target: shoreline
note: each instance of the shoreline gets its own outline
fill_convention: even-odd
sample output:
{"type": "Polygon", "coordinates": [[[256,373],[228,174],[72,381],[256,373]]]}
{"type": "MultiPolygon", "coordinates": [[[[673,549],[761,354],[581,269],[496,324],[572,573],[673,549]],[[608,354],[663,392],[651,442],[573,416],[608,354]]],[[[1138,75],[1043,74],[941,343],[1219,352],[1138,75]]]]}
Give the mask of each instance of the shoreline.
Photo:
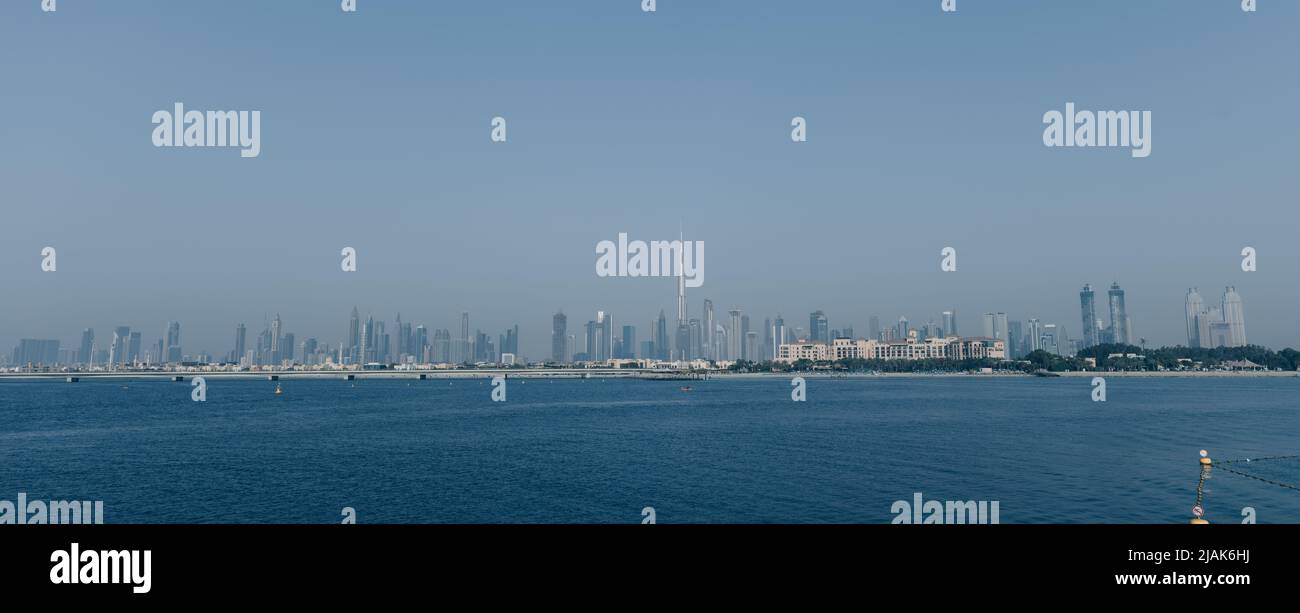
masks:
{"type": "MultiPolygon", "coordinates": [[[[801,376],[806,379],[869,379],[892,378],[927,379],[965,378],[970,379],[1045,378],[1029,373],[1010,371],[984,373],[974,372],[900,372],[896,373],[840,372],[763,372],[751,373],[668,371],[652,371],[623,369],[514,370],[461,370],[377,371],[287,371],[233,372],[213,371],[50,373],[0,373],[0,381],[63,381],[69,383],[97,380],[156,380],[189,381],[196,377],[208,379],[296,380],[344,380],[395,379],[423,380],[434,379],[480,379],[504,376],[508,379],[604,379],[609,378],[657,381],[749,380],[773,378],[788,379],[801,376]]],[[[1064,371],[1053,373],[1061,378],[1123,377],[1160,378],[1300,378],[1299,371],[1064,371]]]]}

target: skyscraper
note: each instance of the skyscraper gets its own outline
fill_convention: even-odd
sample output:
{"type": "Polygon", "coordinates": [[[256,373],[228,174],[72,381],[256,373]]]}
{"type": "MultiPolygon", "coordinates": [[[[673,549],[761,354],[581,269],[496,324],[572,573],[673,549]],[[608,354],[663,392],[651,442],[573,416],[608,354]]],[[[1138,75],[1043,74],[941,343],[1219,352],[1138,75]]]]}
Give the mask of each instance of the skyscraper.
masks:
{"type": "Polygon", "coordinates": [[[584,327],[585,334],[584,339],[583,361],[592,361],[598,359],[599,335],[599,326],[597,320],[589,320],[584,327]]]}
{"type": "MultiPolygon", "coordinates": [[[[870,339],[881,340],[881,330],[879,318],[875,315],[869,316],[868,325],[868,333],[870,339]]],[[[946,318],[949,312],[945,312],[945,330],[947,330],[948,323],[946,318]]]]}
{"type": "Polygon", "coordinates": [[[1031,352],[1043,349],[1042,342],[1043,328],[1039,319],[1031,317],[1028,321],[1028,326],[1027,335],[1028,343],[1027,350],[1031,352]]]}
{"type": "Polygon", "coordinates": [[[669,334],[665,312],[661,309],[659,316],[655,324],[655,337],[654,341],[655,345],[656,359],[663,360],[668,360],[670,355],[669,334]]]}
{"type": "Polygon", "coordinates": [[[567,357],[565,354],[565,345],[567,334],[567,318],[562,311],[558,311],[553,317],[552,340],[552,350],[551,357],[554,362],[562,363],[567,361],[567,357]]]}
{"type": "Polygon", "coordinates": [[[231,358],[231,362],[239,363],[244,356],[246,343],[246,328],[245,324],[241,323],[236,325],[234,349],[231,358]]]}
{"type": "Polygon", "coordinates": [[[943,311],[942,316],[942,320],[943,332],[945,336],[959,336],[955,315],[955,309],[943,311]]]}
{"type": "MultiPolygon", "coordinates": [[[[771,358],[774,359],[778,356],[780,344],[784,344],[788,341],[787,334],[784,324],[783,317],[779,312],[773,323],[773,345],[771,358]]],[[[871,320],[878,322],[874,316],[871,320]]]]}
{"type": "Polygon", "coordinates": [[[461,315],[460,355],[457,359],[461,362],[471,361],[473,357],[470,346],[470,338],[469,313],[464,310],[461,315]]]}
{"type": "Polygon", "coordinates": [[[703,303],[703,339],[702,337],[703,355],[704,359],[716,359],[716,341],[714,331],[716,325],[713,302],[709,299],[705,299],[703,303]]]}
{"type": "Polygon", "coordinates": [[[349,325],[347,358],[349,363],[354,364],[360,363],[362,359],[361,340],[361,329],[358,309],[354,306],[351,315],[349,325]]]}
{"type": "Polygon", "coordinates": [[[728,359],[732,361],[741,359],[742,355],[741,343],[743,342],[743,337],[741,333],[741,310],[737,309],[733,309],[728,312],[730,316],[730,322],[727,335],[728,339],[728,359]]]}
{"type": "Polygon", "coordinates": [[[127,326],[120,326],[114,329],[114,335],[110,351],[109,363],[113,366],[123,365],[127,363],[128,346],[130,334],[130,328],[127,326]]]}
{"type": "Polygon", "coordinates": [[[1233,286],[1228,286],[1225,291],[1222,302],[1224,319],[1229,329],[1231,346],[1236,347],[1247,346],[1247,341],[1244,318],[1244,309],[1241,298],[1233,286]]]}
{"type": "Polygon", "coordinates": [[[160,352],[159,361],[169,363],[180,363],[182,359],[181,337],[180,326],[179,322],[169,322],[166,332],[166,340],[164,344],[165,355],[160,352]]]}
{"type": "Polygon", "coordinates": [[[126,364],[133,364],[139,361],[142,341],[142,336],[140,332],[132,332],[129,335],[126,364]]]}
{"type": "Polygon", "coordinates": [[[1131,333],[1128,316],[1125,304],[1125,292],[1120,287],[1118,283],[1114,281],[1108,293],[1112,335],[1112,342],[1119,344],[1132,344],[1131,333]]]}
{"type": "Polygon", "coordinates": [[[1012,359],[1018,359],[1021,355],[1021,350],[1023,342],[1023,329],[1021,321],[1009,321],[1007,325],[1007,335],[1006,352],[1008,357],[1012,359]]]}
{"type": "Polygon", "coordinates": [[[985,313],[983,317],[984,323],[984,337],[1007,341],[1007,317],[1005,313],[999,312],[997,313],[985,313]]]}
{"type": "Polygon", "coordinates": [[[1080,293],[1081,316],[1083,335],[1083,348],[1090,347],[1099,344],[1096,333],[1096,325],[1095,292],[1090,284],[1085,284],[1080,293]]]}
{"type": "Polygon", "coordinates": [[[80,345],[77,357],[77,363],[84,365],[89,365],[93,359],[92,353],[94,348],[94,331],[90,328],[86,328],[82,333],[80,345]]]}
{"type": "Polygon", "coordinates": [[[282,351],[282,322],[278,313],[271,323],[269,340],[271,344],[270,347],[270,364],[278,366],[282,359],[281,353],[282,351]]]}
{"type": "Polygon", "coordinates": [[[1202,346],[1201,326],[1207,315],[1205,311],[1203,300],[1196,287],[1188,289],[1185,301],[1185,318],[1187,337],[1187,347],[1192,348],[1198,348],[1202,346]]]}
{"type": "Polygon", "coordinates": [[[636,358],[637,348],[636,334],[635,327],[631,325],[624,325],[622,329],[622,343],[623,351],[621,357],[625,359],[631,359],[636,358]]]}
{"type": "Polygon", "coordinates": [[[830,342],[828,321],[823,311],[818,310],[811,313],[809,317],[809,327],[810,341],[830,342]]]}
{"type": "Polygon", "coordinates": [[[1186,321],[1189,347],[1238,347],[1247,345],[1244,318],[1244,310],[1240,296],[1232,286],[1226,288],[1220,305],[1206,308],[1196,288],[1189,289],[1185,306],[1186,321]]]}

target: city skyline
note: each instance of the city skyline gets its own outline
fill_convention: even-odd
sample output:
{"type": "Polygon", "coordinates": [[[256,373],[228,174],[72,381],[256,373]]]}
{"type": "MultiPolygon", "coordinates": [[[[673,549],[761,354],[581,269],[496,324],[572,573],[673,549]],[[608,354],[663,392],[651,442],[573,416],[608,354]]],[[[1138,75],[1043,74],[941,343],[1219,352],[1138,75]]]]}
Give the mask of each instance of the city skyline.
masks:
{"type": "MultiPolygon", "coordinates": [[[[894,340],[960,337],[1004,340],[1006,359],[1018,359],[1038,349],[1060,355],[1072,355],[1092,345],[1115,343],[1148,346],[1148,339],[1134,335],[1124,290],[1117,281],[1108,287],[1109,324],[1096,316],[1094,289],[1086,283],[1078,295],[1084,323],[1091,318],[1095,324],[1072,337],[1067,325],[1032,317],[1011,320],[1004,311],[982,313],[982,336],[962,336],[958,328],[960,317],[955,307],[940,311],[940,326],[933,316],[915,325],[902,315],[895,326],[880,328],[878,315],[870,315],[866,334],[855,335],[853,320],[833,326],[822,308],[809,313],[809,328],[785,326],[783,312],[762,316],[762,328],[753,329],[751,315],[737,306],[727,310],[728,318],[707,329],[701,322],[713,322],[713,299],[702,299],[699,318],[690,317],[689,299],[679,278],[676,284],[677,321],[671,334],[664,311],[647,326],[648,340],[637,341],[637,325],[616,326],[614,313],[597,309],[583,327],[583,336],[570,333],[563,308],[552,314],[545,354],[520,350],[520,325],[515,322],[498,334],[472,326],[469,311],[459,313],[460,331],[404,321],[398,311],[391,333],[384,318],[369,314],[363,319],[354,305],[344,332],[336,343],[321,335],[303,335],[303,341],[285,328],[279,313],[265,320],[252,350],[247,348],[247,324],[238,322],[228,353],[206,349],[184,354],[181,323],[170,319],[155,343],[142,347],[143,333],[127,325],[113,326],[111,341],[100,345],[93,328],[83,328],[78,344],[63,345],[62,339],[21,338],[4,363],[12,367],[28,363],[97,364],[219,362],[264,366],[291,362],[309,365],[331,362],[346,365],[366,364],[579,361],[589,362],[638,358],[666,360],[763,361],[777,357],[779,345],[790,343],[829,343],[836,339],[894,340]]],[[[1196,287],[1185,295],[1186,342],[1160,344],[1164,346],[1235,347],[1246,345],[1244,302],[1234,286],[1226,287],[1221,306],[1206,309],[1196,287]]]]}

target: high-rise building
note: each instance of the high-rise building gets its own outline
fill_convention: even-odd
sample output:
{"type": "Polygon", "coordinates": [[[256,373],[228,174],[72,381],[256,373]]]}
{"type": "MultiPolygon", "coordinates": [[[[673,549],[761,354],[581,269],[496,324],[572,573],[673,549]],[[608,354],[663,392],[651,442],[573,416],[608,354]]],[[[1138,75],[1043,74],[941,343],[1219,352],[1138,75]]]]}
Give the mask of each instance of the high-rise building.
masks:
{"type": "Polygon", "coordinates": [[[236,325],[234,348],[231,357],[231,361],[237,363],[241,361],[245,354],[246,338],[246,328],[245,324],[241,323],[236,325]]]}
{"type": "Polygon", "coordinates": [[[127,326],[119,326],[114,329],[114,335],[110,351],[109,361],[112,366],[120,366],[128,363],[128,346],[130,334],[130,328],[127,326]]]}
{"type": "MultiPolygon", "coordinates": [[[[790,340],[787,335],[782,315],[779,312],[772,326],[772,330],[773,342],[771,359],[775,359],[779,350],[780,345],[785,344],[790,340]]],[[[878,320],[874,317],[871,318],[878,326],[878,320]]]]}
{"type": "MultiPolygon", "coordinates": [[[[881,328],[879,318],[874,315],[870,315],[868,322],[868,332],[869,338],[876,340],[881,340],[881,328]]],[[[945,330],[947,327],[947,323],[945,319],[945,330]]],[[[946,316],[949,312],[944,312],[946,316]]],[[[783,338],[780,342],[784,342],[783,338]]]]}
{"type": "Polygon", "coordinates": [[[519,332],[518,325],[516,324],[507,330],[500,348],[500,353],[509,353],[519,357],[518,342],[518,336],[519,332]]]}
{"type": "Polygon", "coordinates": [[[1228,286],[1225,291],[1222,301],[1223,318],[1229,329],[1230,346],[1239,347],[1247,345],[1244,316],[1244,309],[1240,295],[1236,291],[1234,286],[1228,286]]]}
{"type": "Polygon", "coordinates": [[[1028,321],[1027,337],[1028,341],[1028,352],[1031,352],[1043,349],[1042,342],[1043,328],[1039,319],[1031,317],[1028,321]]]}
{"type": "Polygon", "coordinates": [[[600,310],[598,316],[600,343],[598,349],[598,359],[602,361],[607,360],[613,357],[613,326],[614,326],[612,313],[607,313],[600,310]]]}
{"type": "Polygon", "coordinates": [[[942,311],[942,317],[943,335],[948,336],[959,336],[956,320],[955,309],[942,311]]]}
{"type": "Polygon", "coordinates": [[[565,347],[567,336],[567,318],[562,311],[558,311],[553,317],[552,338],[552,347],[551,358],[553,362],[563,363],[569,361],[565,351],[565,347]]]}
{"type": "Polygon", "coordinates": [[[362,362],[362,341],[360,320],[357,308],[354,306],[351,315],[349,324],[348,341],[347,361],[351,364],[356,364],[362,362]]]}
{"type": "Polygon", "coordinates": [[[450,332],[448,329],[435,329],[431,358],[434,363],[451,363],[453,358],[451,349],[452,343],[450,332]]]}
{"type": "Polygon", "coordinates": [[[1202,338],[1200,329],[1206,315],[1203,300],[1196,287],[1188,289],[1185,301],[1185,318],[1187,337],[1187,347],[1192,348],[1198,348],[1202,346],[1202,338]]]}
{"type": "Polygon", "coordinates": [[[457,359],[461,362],[472,361],[474,354],[471,350],[469,315],[468,311],[463,311],[461,315],[460,355],[457,359]]]}
{"type": "Polygon", "coordinates": [[[79,350],[77,356],[77,362],[82,365],[88,365],[93,361],[94,339],[94,331],[90,328],[86,328],[82,333],[79,350]]]}
{"type": "Polygon", "coordinates": [[[691,340],[689,322],[684,320],[676,328],[674,340],[674,353],[672,359],[676,361],[684,361],[690,359],[690,352],[691,340]]]}
{"type": "Polygon", "coordinates": [[[583,357],[583,361],[592,361],[598,359],[599,335],[599,326],[597,320],[589,320],[584,327],[585,332],[583,357]]]}
{"type": "Polygon", "coordinates": [[[661,310],[658,319],[655,323],[655,358],[661,360],[669,360],[671,351],[669,342],[670,342],[665,311],[661,310]]]}
{"type": "Polygon", "coordinates": [[[295,343],[296,339],[294,333],[285,333],[282,338],[279,348],[278,357],[281,362],[286,361],[292,362],[295,358],[295,343]]]}
{"type": "Polygon", "coordinates": [[[763,327],[762,342],[759,356],[756,361],[772,360],[774,356],[773,341],[774,332],[771,318],[765,318],[763,327]]]}
{"type": "Polygon", "coordinates": [[[278,366],[281,361],[283,326],[278,312],[270,324],[270,332],[269,336],[270,346],[270,364],[278,366]]]}
{"type": "Polygon", "coordinates": [[[728,360],[737,360],[742,359],[742,347],[743,337],[741,331],[741,310],[737,309],[733,309],[728,311],[730,318],[729,328],[727,332],[728,342],[728,360]]]}
{"type": "Polygon", "coordinates": [[[1021,349],[1023,341],[1022,322],[1018,321],[1009,321],[1007,324],[1007,334],[1006,351],[1009,359],[1018,359],[1021,355],[1021,349]]]}
{"type": "Polygon", "coordinates": [[[1111,337],[1113,343],[1122,344],[1132,344],[1131,330],[1125,304],[1125,293],[1115,281],[1110,287],[1108,294],[1109,298],[1109,307],[1111,323],[1111,337]]]}
{"type": "Polygon", "coordinates": [[[750,320],[749,315],[742,315],[740,323],[741,347],[741,359],[748,360],[753,360],[755,357],[746,343],[750,329],[750,320]]]}
{"type": "Polygon", "coordinates": [[[178,363],[182,361],[181,335],[179,322],[169,322],[167,326],[163,348],[159,355],[159,361],[166,363],[178,363]]]}
{"type": "Polygon", "coordinates": [[[622,329],[622,341],[623,353],[620,357],[624,359],[631,359],[636,358],[637,346],[635,326],[630,325],[624,325],[622,329]]]}
{"type": "Polygon", "coordinates": [[[709,299],[705,299],[703,303],[704,315],[703,313],[702,329],[703,337],[701,342],[703,349],[703,357],[706,359],[716,359],[716,350],[714,329],[716,325],[713,302],[709,299]]]}
{"type": "Polygon", "coordinates": [[[1080,293],[1081,314],[1083,334],[1083,348],[1090,347],[1099,344],[1096,333],[1095,322],[1097,318],[1095,306],[1095,292],[1090,284],[1085,284],[1080,293]]]}
{"type": "Polygon", "coordinates": [[[996,313],[985,313],[983,317],[984,327],[984,336],[988,338],[996,339],[1008,341],[1007,332],[1008,323],[1006,314],[1001,311],[996,313]]]}
{"type": "Polygon", "coordinates": [[[1235,287],[1226,287],[1220,305],[1206,308],[1196,288],[1189,289],[1185,307],[1189,347],[1241,347],[1247,344],[1245,329],[1244,312],[1240,295],[1236,292],[1235,287]]]}
{"type": "Polygon", "coordinates": [[[810,326],[809,331],[810,336],[809,340],[815,342],[823,342],[830,343],[829,327],[828,320],[823,311],[818,310],[811,313],[809,317],[810,326]]]}
{"type": "Polygon", "coordinates": [[[13,364],[17,366],[55,366],[59,361],[59,351],[60,341],[56,340],[32,339],[21,339],[18,346],[13,351],[13,364]]]}
{"type": "Polygon", "coordinates": [[[129,335],[126,364],[134,364],[140,360],[140,356],[142,341],[142,336],[140,332],[133,332],[129,335]]]}

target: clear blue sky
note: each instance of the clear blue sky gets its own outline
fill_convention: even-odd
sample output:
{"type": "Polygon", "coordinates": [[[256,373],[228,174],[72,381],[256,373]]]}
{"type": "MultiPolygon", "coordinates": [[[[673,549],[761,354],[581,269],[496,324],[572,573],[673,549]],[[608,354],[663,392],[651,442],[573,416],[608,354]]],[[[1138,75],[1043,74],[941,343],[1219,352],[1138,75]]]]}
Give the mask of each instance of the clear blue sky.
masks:
{"type": "Polygon", "coordinates": [[[1300,346],[1297,229],[1300,2],[1261,0],[1258,14],[1241,13],[1238,0],[959,1],[957,14],[941,14],[938,0],[816,1],[660,0],[657,14],[641,13],[638,0],[442,1],[359,0],[360,12],[346,16],[334,0],[60,0],[57,14],[41,13],[38,0],[5,0],[0,18],[0,350],[22,337],[75,339],[85,326],[107,339],[113,325],[131,325],[152,342],[172,318],[183,322],[186,353],[229,351],[236,322],[258,330],[264,315],[282,314],[287,331],[333,344],[344,338],[350,309],[457,330],[460,310],[492,335],[517,322],[528,357],[548,355],[550,315],[563,307],[573,331],[602,308],[646,335],[651,317],[674,306],[672,280],[596,278],[594,246],[623,232],[647,241],[685,234],[706,243],[706,285],[688,295],[693,317],[704,297],[762,318],[782,311],[790,325],[806,326],[808,311],[824,309],[832,326],[865,330],[869,315],[922,322],[955,305],[963,332],[978,331],[978,314],[991,310],[1060,324],[1079,337],[1078,289],[1118,281],[1126,288],[1135,334],[1158,344],[1184,343],[1183,296],[1194,285],[1212,303],[1230,283],[1244,296],[1249,340],[1275,347],[1300,346]],[[1042,145],[1042,114],[1071,101],[1083,109],[1153,111],[1153,154],[1140,160],[1119,149],[1048,149],[1042,145]],[[261,110],[262,155],[244,160],[234,150],[154,149],[150,116],[179,100],[194,110],[261,110]],[[498,114],[509,120],[509,143],[489,143],[489,120],[498,114]],[[950,244],[959,251],[958,273],[939,273],[939,251],[950,244]],[[338,252],[344,245],[359,249],[359,272],[341,273],[338,252]],[[798,114],[809,121],[809,143],[791,143],[789,123],[798,114]],[[1238,253],[1247,244],[1259,250],[1259,271],[1243,274],[1238,253]],[[59,272],[40,273],[40,249],[57,247],[59,272]]]}

